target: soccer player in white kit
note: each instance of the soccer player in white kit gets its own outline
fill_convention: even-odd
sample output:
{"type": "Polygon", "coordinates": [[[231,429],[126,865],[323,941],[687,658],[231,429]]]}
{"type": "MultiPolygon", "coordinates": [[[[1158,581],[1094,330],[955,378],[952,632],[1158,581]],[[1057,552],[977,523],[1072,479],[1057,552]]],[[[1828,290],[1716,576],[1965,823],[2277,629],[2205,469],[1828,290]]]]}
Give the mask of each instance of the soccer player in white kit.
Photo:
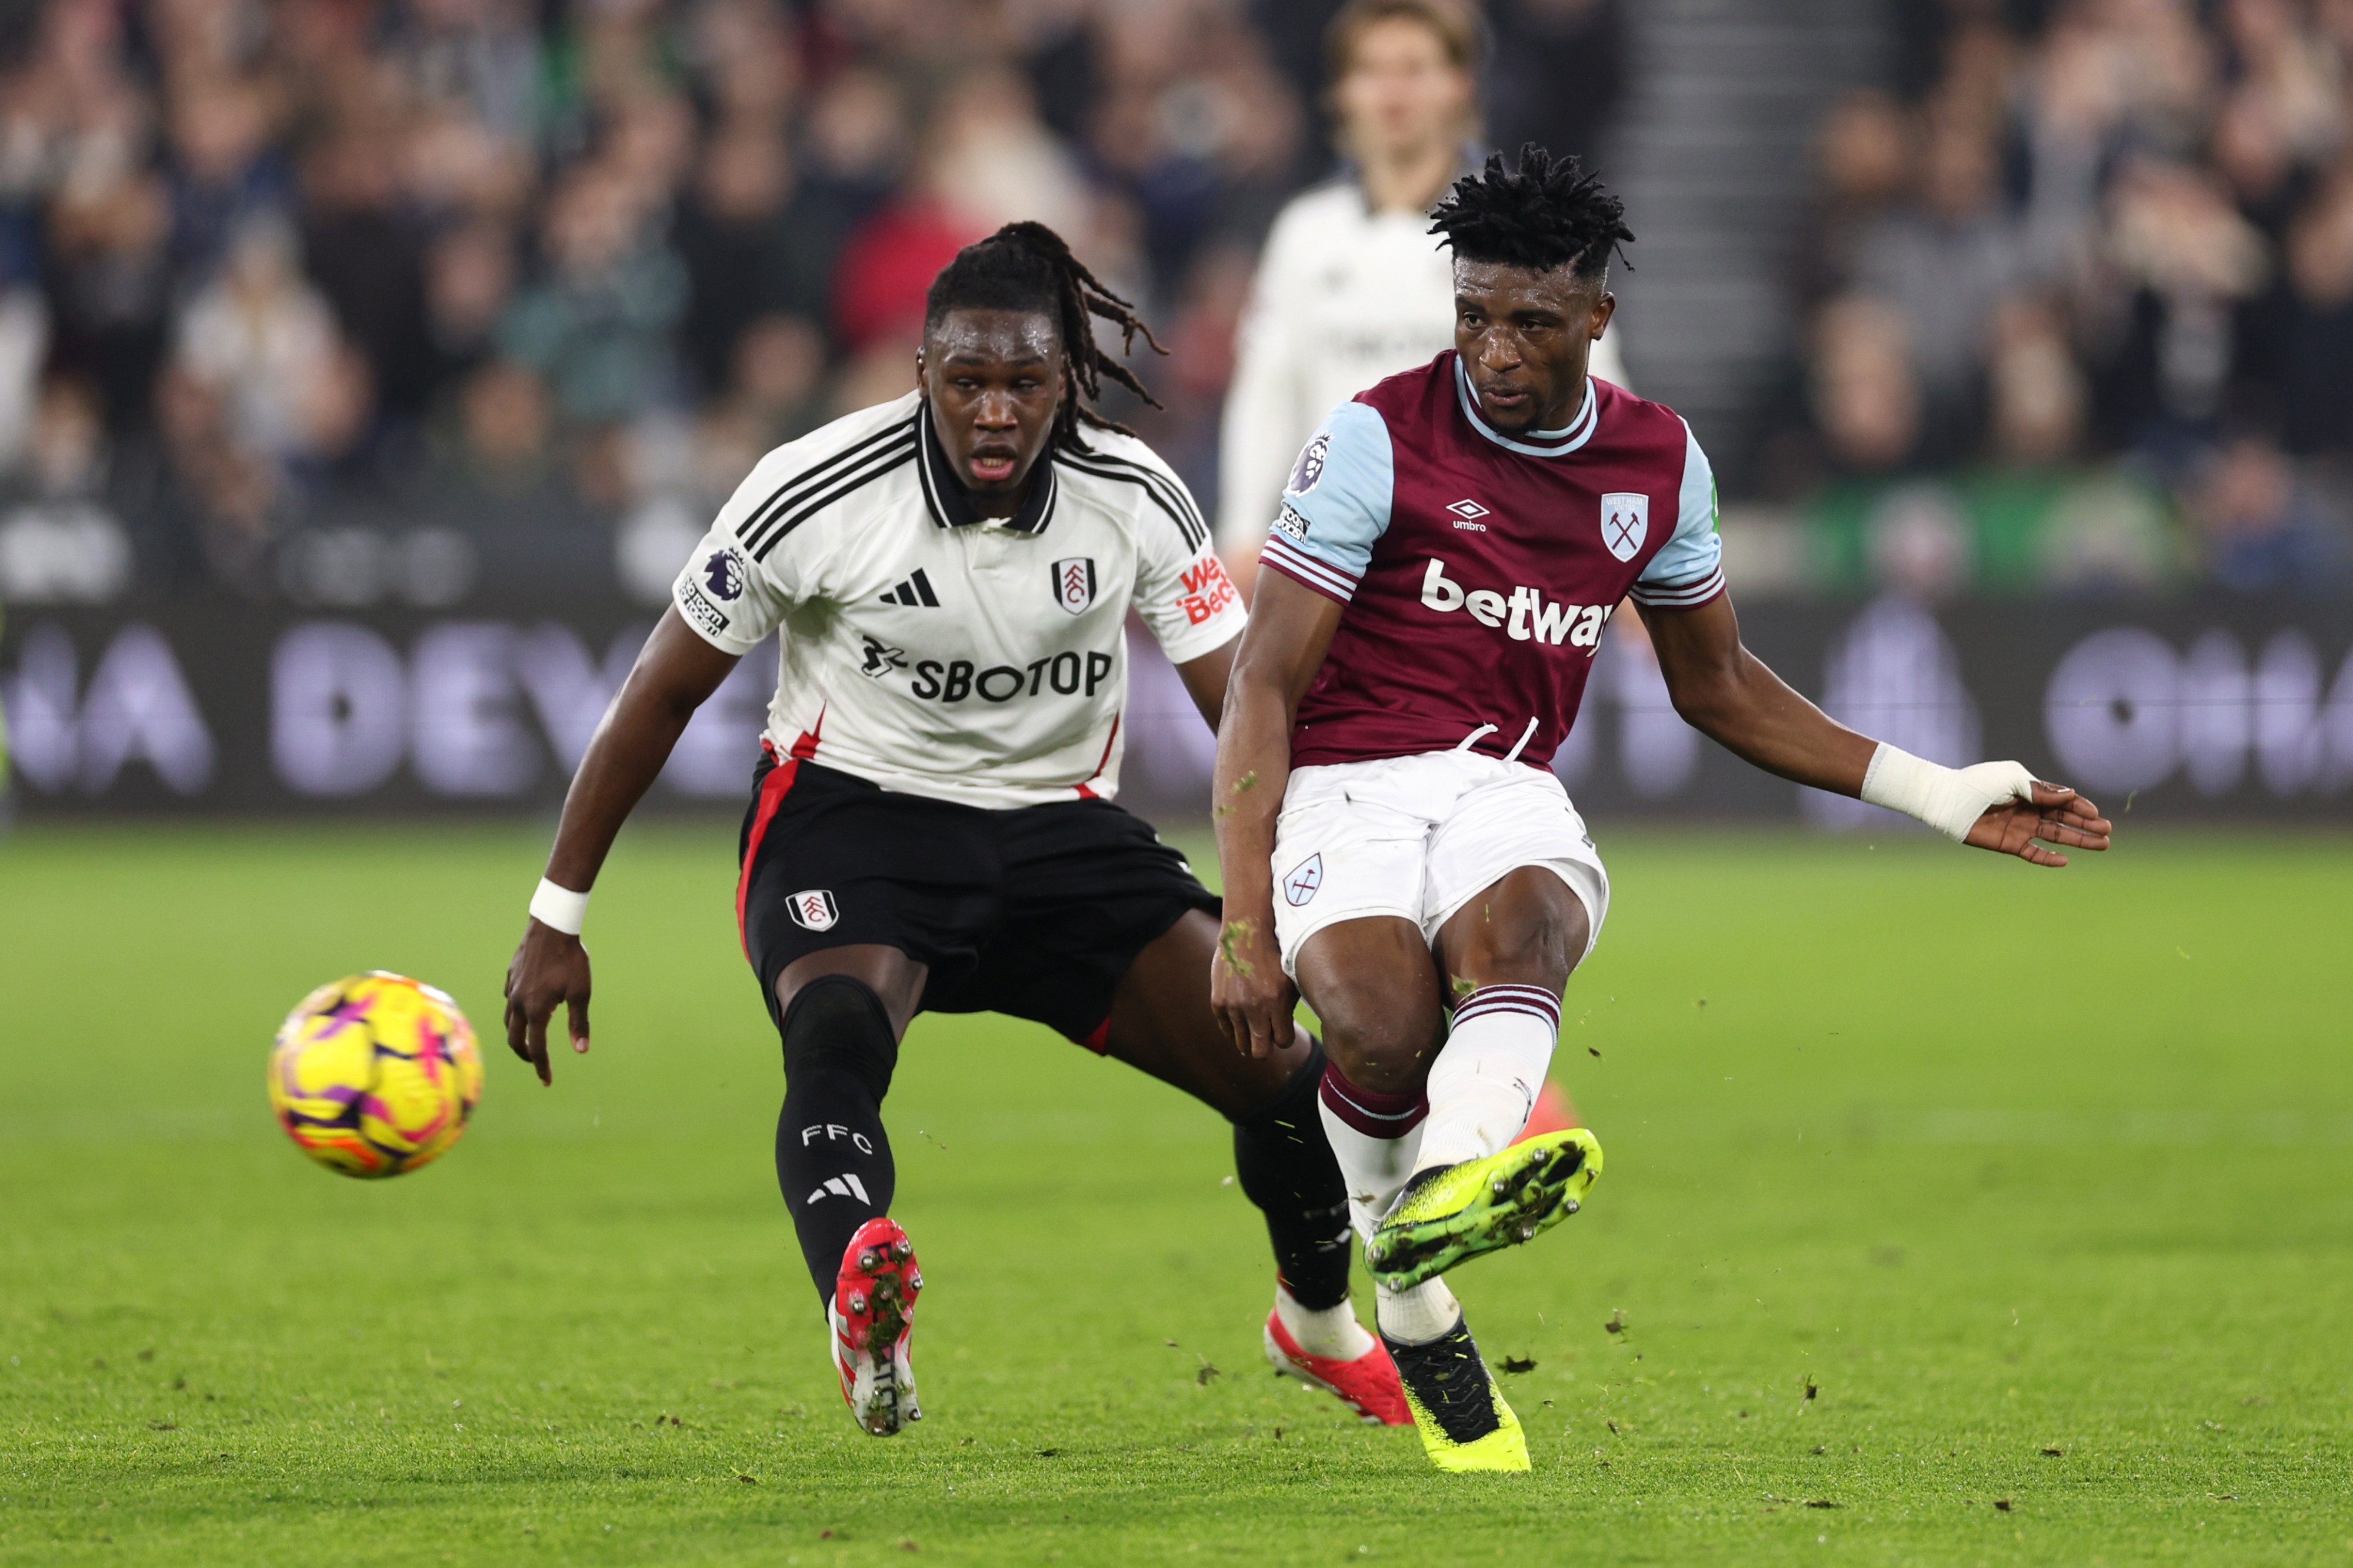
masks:
{"type": "MultiPolygon", "coordinates": [[[[1241,328],[1220,431],[1219,552],[1246,595],[1254,588],[1259,557],[1293,460],[1329,410],[1390,374],[1419,365],[1453,345],[1453,286],[1449,255],[1429,231],[1430,209],[1456,177],[1477,164],[1469,144],[1476,131],[1478,23],[1456,0],[1353,0],[1337,13],[1325,32],[1332,107],[1345,168],[1339,176],[1292,198],[1269,231],[1241,328]]],[[[1614,331],[1596,342],[1591,372],[1618,385],[1627,384],[1614,331]]]]}
{"type": "Polygon", "coordinates": [[[1188,1091],[1234,1121],[1238,1176],[1267,1220],[1279,1279],[1261,1339],[1277,1369],[1335,1393],[1368,1420],[1408,1421],[1394,1367],[1349,1308],[1346,1193],[1315,1109],[1323,1053],[1311,1038],[1259,1061],[1235,1052],[1209,1012],[1207,985],[1219,905],[1148,826],[1117,805],[1127,614],[1140,614],[1214,727],[1244,613],[1188,493],[1156,454],[1091,408],[1101,377],[1144,389],[1092,341],[1091,313],[1134,334],[1144,326],[1042,226],[1025,222],[965,249],[932,284],[914,394],[839,420],[766,456],[725,506],[673,587],[673,601],[604,720],[575,776],[508,989],[509,1044],[548,1078],[547,1021],[565,1003],[575,1051],[587,1049],[588,958],[578,939],[587,891],[625,817],[653,780],[691,714],[757,642],[778,633],[780,676],[740,844],[736,908],[744,948],[782,1038],[786,1086],[776,1148],[778,1180],[828,1321],[843,1397],[865,1431],[888,1436],[918,1417],[909,1340],[921,1277],[912,1241],[890,1214],[896,1173],[880,1109],[914,1013],[997,1011],[1036,1021],[1188,1091]]]}

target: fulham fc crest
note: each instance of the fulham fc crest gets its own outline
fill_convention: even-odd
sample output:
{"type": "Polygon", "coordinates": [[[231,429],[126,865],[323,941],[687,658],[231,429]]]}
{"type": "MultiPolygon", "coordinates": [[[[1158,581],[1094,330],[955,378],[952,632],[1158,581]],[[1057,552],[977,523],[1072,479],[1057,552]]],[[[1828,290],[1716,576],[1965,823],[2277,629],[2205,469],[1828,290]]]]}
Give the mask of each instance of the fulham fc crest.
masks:
{"type": "Polygon", "coordinates": [[[1607,492],[1600,497],[1600,525],[1603,542],[1614,557],[1621,562],[1629,561],[1641,549],[1648,533],[1648,494],[1633,492],[1607,492]]]}
{"type": "Polygon", "coordinates": [[[1085,612],[1094,601],[1096,591],[1095,563],[1091,556],[1060,560],[1052,564],[1052,586],[1056,601],[1065,612],[1074,616],[1085,612]]]}
{"type": "Polygon", "coordinates": [[[1284,879],[1282,886],[1286,900],[1294,907],[1303,906],[1312,900],[1320,887],[1324,873],[1319,851],[1297,867],[1284,879]]]}
{"type": "Polygon", "coordinates": [[[830,890],[810,889],[794,893],[788,901],[788,910],[793,921],[804,929],[820,932],[830,929],[838,922],[839,911],[830,890]]]}

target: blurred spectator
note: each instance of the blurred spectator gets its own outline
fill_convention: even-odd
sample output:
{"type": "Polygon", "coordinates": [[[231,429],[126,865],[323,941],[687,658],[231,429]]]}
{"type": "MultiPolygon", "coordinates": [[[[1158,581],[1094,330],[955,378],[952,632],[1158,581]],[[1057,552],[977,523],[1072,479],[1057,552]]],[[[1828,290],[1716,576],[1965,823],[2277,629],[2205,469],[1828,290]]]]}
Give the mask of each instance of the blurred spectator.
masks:
{"type": "Polygon", "coordinates": [[[1531,141],[1557,153],[1575,153],[1590,167],[1601,163],[1603,133],[1611,123],[1626,82],[1627,30],[1618,0],[1491,0],[1486,11],[1495,53],[1489,77],[1489,124],[1494,144],[1511,150],[1531,141]]]}
{"type": "Polygon", "coordinates": [[[194,385],[221,400],[228,439],[254,458],[280,463],[342,455],[356,433],[359,393],[350,383],[365,369],[351,364],[326,302],[300,275],[294,237],[281,219],[262,216],[247,221],[229,242],[218,276],[192,300],[180,320],[174,362],[194,385]]]}
{"type": "Polygon", "coordinates": [[[1921,438],[1922,401],[1912,355],[1908,323],[1892,306],[1865,296],[1850,296],[1827,306],[1817,318],[1813,352],[1812,405],[1832,462],[1841,469],[1863,473],[1894,469],[1908,460],[1921,438]]]}
{"type": "Polygon", "coordinates": [[[2243,593],[2292,591],[2315,592],[2334,584],[2341,574],[2345,552],[2342,520],[2331,514],[2276,447],[2258,437],[2242,437],[2230,443],[2210,459],[2191,495],[2190,507],[2209,573],[2221,585],[2243,593]]]}
{"type": "Polygon", "coordinates": [[[502,230],[489,223],[473,223],[449,230],[433,243],[426,261],[426,320],[421,342],[428,399],[486,359],[491,352],[494,331],[513,296],[515,267],[512,244],[502,230]]]}
{"type": "Polygon", "coordinates": [[[86,384],[56,378],[41,387],[19,471],[5,487],[9,502],[0,513],[0,602],[103,602],[121,594],[131,583],[133,568],[131,537],[100,495],[105,477],[105,437],[96,394],[86,384]]]}
{"type": "Polygon", "coordinates": [[[2022,256],[2015,221],[2000,204],[1995,148],[1978,127],[1957,119],[1932,129],[1924,153],[1917,202],[1882,219],[1859,243],[1856,269],[1857,287],[1892,306],[1903,318],[1930,431],[1936,438],[1935,457],[1962,455],[1944,450],[1947,435],[1970,427],[1977,389],[1975,377],[1992,307],[2021,279],[2022,256]]]}
{"type": "Polygon", "coordinates": [[[795,182],[787,148],[776,128],[747,121],[715,135],[702,153],[692,198],[681,216],[679,247],[691,292],[680,344],[704,395],[720,395],[728,385],[739,340],[754,319],[778,311],[813,317],[824,308],[828,255],[817,247],[817,237],[789,212],[795,182]]]}
{"type": "Polygon", "coordinates": [[[501,322],[496,335],[501,351],[545,378],[565,416],[590,425],[623,421],[674,390],[671,334],[683,314],[687,291],[685,269],[649,224],[625,170],[591,163],[578,165],[552,195],[542,233],[544,274],[522,292],[501,322]]]}

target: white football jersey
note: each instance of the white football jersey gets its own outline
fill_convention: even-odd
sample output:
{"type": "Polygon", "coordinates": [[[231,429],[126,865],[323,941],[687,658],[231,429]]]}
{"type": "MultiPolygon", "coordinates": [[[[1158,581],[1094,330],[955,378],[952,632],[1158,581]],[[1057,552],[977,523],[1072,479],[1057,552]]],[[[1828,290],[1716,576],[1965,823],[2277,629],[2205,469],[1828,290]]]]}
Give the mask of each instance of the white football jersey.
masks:
{"type": "Polygon", "coordinates": [[[1124,619],[1133,606],[1176,664],[1196,658],[1240,634],[1245,613],[1210,544],[1208,529],[1184,483],[1142,440],[1089,429],[1083,453],[1053,449],[1019,514],[1003,521],[977,518],[931,431],[927,405],[913,392],[894,402],[852,414],[767,454],[728,501],[673,586],[673,602],[685,622],[718,648],[739,656],[777,631],[781,670],[765,737],[776,754],[804,757],[897,791],[990,808],[1115,795],[1126,687],[1124,619]]]}

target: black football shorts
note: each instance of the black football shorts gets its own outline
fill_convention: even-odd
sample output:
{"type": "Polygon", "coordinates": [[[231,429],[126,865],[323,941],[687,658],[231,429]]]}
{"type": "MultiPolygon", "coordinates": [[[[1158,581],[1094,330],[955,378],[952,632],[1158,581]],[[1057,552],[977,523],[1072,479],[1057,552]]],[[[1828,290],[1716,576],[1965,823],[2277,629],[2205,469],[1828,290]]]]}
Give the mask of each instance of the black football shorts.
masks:
{"type": "Polygon", "coordinates": [[[995,1011],[1041,1023],[1101,1052],[1104,1047],[1114,989],[1137,954],[1194,908],[1217,915],[1221,906],[1145,822],[1107,800],[1085,799],[991,810],[895,792],[809,761],[762,759],[742,832],[737,903],[744,945],[776,1017],[775,981],[785,967],[807,953],[840,945],[875,943],[896,947],[930,968],[922,1009],[955,1013],[995,1011]]]}

